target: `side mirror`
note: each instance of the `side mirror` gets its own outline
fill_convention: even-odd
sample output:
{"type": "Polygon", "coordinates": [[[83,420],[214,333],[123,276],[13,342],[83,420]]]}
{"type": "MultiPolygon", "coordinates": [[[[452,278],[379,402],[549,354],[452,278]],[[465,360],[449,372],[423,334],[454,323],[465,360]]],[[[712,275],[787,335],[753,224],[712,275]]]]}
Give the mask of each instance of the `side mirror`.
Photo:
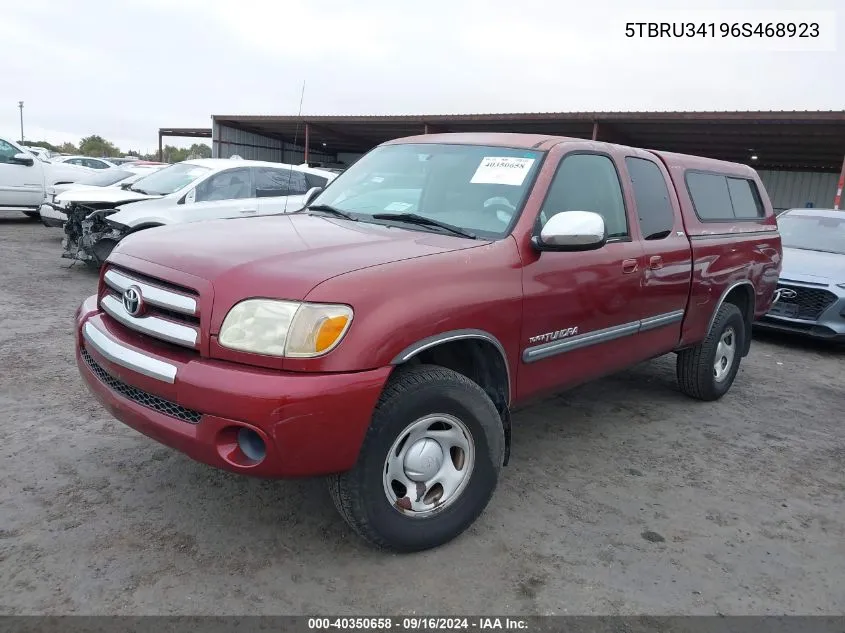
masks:
{"type": "Polygon", "coordinates": [[[11,160],[12,163],[28,166],[34,166],[34,156],[26,153],[21,152],[14,155],[11,160]]]}
{"type": "Polygon", "coordinates": [[[567,211],[554,214],[544,225],[539,236],[535,235],[532,239],[533,246],[540,251],[580,251],[593,250],[603,247],[607,240],[606,226],[603,217],[598,213],[586,211],[567,211]]]}
{"type": "Polygon", "coordinates": [[[306,192],[303,202],[303,206],[308,206],[314,198],[318,195],[323,191],[323,187],[312,187],[306,192]]]}

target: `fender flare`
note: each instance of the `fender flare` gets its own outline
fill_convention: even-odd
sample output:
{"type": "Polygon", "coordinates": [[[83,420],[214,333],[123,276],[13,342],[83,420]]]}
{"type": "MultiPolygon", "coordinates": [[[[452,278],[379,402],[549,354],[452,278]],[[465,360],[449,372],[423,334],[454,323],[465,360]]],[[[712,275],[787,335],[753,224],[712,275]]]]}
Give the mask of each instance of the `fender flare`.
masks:
{"type": "MultiPolygon", "coordinates": [[[[743,279],[731,284],[724,290],[709,319],[705,336],[711,331],[718,312],[724,303],[728,295],[737,288],[743,286],[748,286],[751,290],[750,306],[749,307],[750,315],[744,315],[747,319],[749,329],[754,320],[754,316],[756,308],[756,289],[750,279],[743,279]]],[[[745,348],[743,356],[747,354],[750,348],[751,336],[750,328],[746,335],[745,348]]]]}
{"type": "Polygon", "coordinates": [[[507,354],[504,347],[497,337],[483,330],[475,329],[460,329],[444,332],[424,338],[406,347],[391,360],[391,365],[398,365],[406,362],[418,353],[441,344],[457,341],[471,339],[482,340],[492,344],[500,354],[506,370],[507,390],[507,402],[510,406],[512,389],[512,378],[507,354]]]}

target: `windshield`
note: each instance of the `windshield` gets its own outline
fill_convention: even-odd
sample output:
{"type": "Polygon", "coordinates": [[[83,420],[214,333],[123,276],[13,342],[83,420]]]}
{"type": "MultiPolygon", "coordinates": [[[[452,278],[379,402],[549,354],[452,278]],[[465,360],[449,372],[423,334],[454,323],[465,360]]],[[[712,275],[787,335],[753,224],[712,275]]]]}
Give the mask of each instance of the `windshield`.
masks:
{"type": "Polygon", "coordinates": [[[211,170],[207,167],[191,164],[178,163],[154,172],[139,179],[132,185],[132,189],[144,193],[158,195],[166,195],[177,192],[211,170]]]}
{"type": "Polygon", "coordinates": [[[101,170],[95,174],[84,178],[79,181],[82,184],[94,186],[108,186],[123,180],[134,174],[131,172],[114,168],[101,170]]]}
{"type": "MultiPolygon", "coordinates": [[[[377,214],[414,214],[488,238],[497,238],[506,235],[519,213],[541,161],[542,152],[501,147],[448,144],[398,144],[378,147],[363,157],[336,178],[309,206],[326,205],[365,221],[394,222],[386,219],[371,217],[377,214]]],[[[439,230],[433,227],[418,225],[412,227],[417,230],[439,230]]]]}
{"type": "Polygon", "coordinates": [[[778,226],[781,234],[782,244],[786,247],[836,253],[845,255],[845,217],[838,217],[822,215],[800,215],[784,214],[778,218],[778,226]]]}

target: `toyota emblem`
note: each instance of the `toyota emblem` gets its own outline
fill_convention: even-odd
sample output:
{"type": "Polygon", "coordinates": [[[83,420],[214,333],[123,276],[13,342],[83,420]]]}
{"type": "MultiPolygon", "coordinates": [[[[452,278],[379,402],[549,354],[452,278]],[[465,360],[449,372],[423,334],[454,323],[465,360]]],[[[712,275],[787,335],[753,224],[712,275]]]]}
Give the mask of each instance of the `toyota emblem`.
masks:
{"type": "Polygon", "coordinates": [[[132,316],[137,316],[142,311],[143,303],[140,289],[136,286],[130,286],[123,292],[122,301],[123,305],[128,314],[132,316]]]}

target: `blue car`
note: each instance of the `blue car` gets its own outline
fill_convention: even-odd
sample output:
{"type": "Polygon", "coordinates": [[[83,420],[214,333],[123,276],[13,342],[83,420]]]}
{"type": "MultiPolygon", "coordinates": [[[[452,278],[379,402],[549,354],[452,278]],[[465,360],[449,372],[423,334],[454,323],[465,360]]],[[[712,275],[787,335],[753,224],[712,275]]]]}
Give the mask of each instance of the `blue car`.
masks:
{"type": "Polygon", "coordinates": [[[827,209],[790,209],[778,215],[777,220],[782,239],[783,253],[782,269],[778,285],[778,299],[767,314],[754,324],[759,328],[791,332],[819,339],[845,342],[845,212],[827,209]]]}

